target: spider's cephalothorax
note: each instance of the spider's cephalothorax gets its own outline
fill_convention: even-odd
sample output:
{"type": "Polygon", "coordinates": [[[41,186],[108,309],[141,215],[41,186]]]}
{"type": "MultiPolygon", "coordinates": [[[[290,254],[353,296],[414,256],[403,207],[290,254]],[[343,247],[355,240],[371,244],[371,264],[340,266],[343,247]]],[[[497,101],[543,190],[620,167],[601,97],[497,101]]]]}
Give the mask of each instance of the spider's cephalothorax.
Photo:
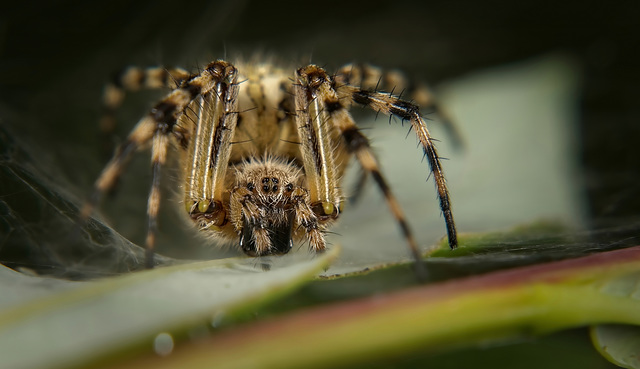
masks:
{"type": "Polygon", "coordinates": [[[83,210],[83,216],[88,217],[100,195],[113,187],[129,157],[141,146],[151,142],[152,152],[153,182],[148,204],[149,228],[146,244],[151,257],[155,244],[156,222],[160,200],[160,170],[166,162],[169,148],[172,144],[179,153],[186,212],[200,230],[215,239],[238,244],[246,254],[253,256],[288,253],[295,241],[305,240],[313,251],[325,250],[324,231],[339,217],[344,197],[341,188],[341,180],[350,159],[354,156],[363,170],[363,180],[369,173],[379,186],[415,257],[419,259],[419,251],[403,213],[381,172],[368,140],[358,128],[349,112],[352,105],[359,105],[409,121],[421,144],[429,163],[447,227],[450,247],[457,246],[456,231],[451,211],[448,192],[437,153],[417,105],[381,91],[406,90],[422,105],[437,108],[427,89],[407,85],[402,75],[363,65],[347,65],[331,76],[315,64],[301,68],[291,74],[268,63],[237,63],[237,67],[225,61],[214,61],[198,74],[191,75],[180,69],[126,69],[105,91],[106,114],[102,122],[103,130],[113,130],[113,112],[121,103],[125,90],[135,90],[141,87],[156,88],[166,86],[174,89],[139,121],[96,181],[96,194],[83,210]]]}

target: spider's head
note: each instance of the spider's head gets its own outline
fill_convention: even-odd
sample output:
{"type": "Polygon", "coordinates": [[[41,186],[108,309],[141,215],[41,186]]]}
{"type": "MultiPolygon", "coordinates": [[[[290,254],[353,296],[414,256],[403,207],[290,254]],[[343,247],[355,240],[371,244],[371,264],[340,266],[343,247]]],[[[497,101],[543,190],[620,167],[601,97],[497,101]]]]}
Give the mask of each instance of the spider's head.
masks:
{"type": "Polygon", "coordinates": [[[291,250],[293,244],[292,237],[294,224],[296,219],[295,202],[297,196],[306,192],[300,189],[296,184],[300,182],[301,173],[299,169],[292,164],[271,158],[247,162],[237,168],[236,183],[231,199],[232,221],[240,237],[239,244],[242,249],[247,255],[256,256],[286,254],[291,250]]]}

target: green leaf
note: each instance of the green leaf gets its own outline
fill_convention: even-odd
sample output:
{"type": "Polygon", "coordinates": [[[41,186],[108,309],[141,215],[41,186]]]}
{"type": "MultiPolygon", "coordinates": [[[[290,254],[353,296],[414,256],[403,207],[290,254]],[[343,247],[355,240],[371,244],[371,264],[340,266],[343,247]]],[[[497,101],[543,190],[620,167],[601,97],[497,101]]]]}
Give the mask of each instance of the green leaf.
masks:
{"type": "Polygon", "coordinates": [[[278,297],[311,278],[327,266],[337,256],[339,248],[335,247],[319,257],[313,257],[305,253],[262,259],[259,264],[252,258],[229,259],[172,266],[90,282],[72,282],[24,275],[3,267],[0,271],[0,294],[3,298],[0,313],[0,355],[4,368],[33,368],[38,367],[59,368],[81,365],[139,347],[150,346],[155,336],[162,331],[180,335],[193,328],[215,323],[221,315],[228,315],[278,297]]]}
{"type": "Polygon", "coordinates": [[[436,352],[457,347],[499,342],[544,334],[568,328],[604,323],[640,324],[640,302],[607,287],[614,281],[629,280],[640,268],[640,247],[595,254],[580,258],[495,272],[484,275],[438,283],[302,311],[256,323],[228,329],[210,338],[176,348],[172,355],[164,358],[148,357],[116,367],[192,368],[208,366],[219,368],[243,368],[252,367],[271,368],[332,367],[338,363],[343,366],[396,356],[409,352],[436,352]]]}
{"type": "Polygon", "coordinates": [[[442,239],[434,249],[427,254],[432,257],[455,257],[479,255],[488,253],[507,252],[512,254],[518,252],[540,253],[540,249],[545,245],[558,245],[561,241],[565,241],[567,229],[562,223],[556,221],[542,220],[517,226],[507,231],[497,232],[473,233],[475,234],[464,233],[459,236],[459,247],[454,250],[450,249],[446,238],[442,239]]]}
{"type": "MultiPolygon", "coordinates": [[[[640,327],[635,326],[613,325],[599,325],[591,328],[591,335],[592,341],[597,350],[607,359],[617,365],[627,368],[640,368],[640,327]]],[[[613,279],[602,286],[602,290],[611,295],[618,296],[624,299],[640,301],[640,272],[637,271],[620,278],[613,279]]]]}
{"type": "Polygon", "coordinates": [[[591,335],[592,341],[597,350],[608,360],[617,365],[626,368],[640,368],[640,327],[636,326],[620,325],[599,325],[591,328],[591,335]]]}

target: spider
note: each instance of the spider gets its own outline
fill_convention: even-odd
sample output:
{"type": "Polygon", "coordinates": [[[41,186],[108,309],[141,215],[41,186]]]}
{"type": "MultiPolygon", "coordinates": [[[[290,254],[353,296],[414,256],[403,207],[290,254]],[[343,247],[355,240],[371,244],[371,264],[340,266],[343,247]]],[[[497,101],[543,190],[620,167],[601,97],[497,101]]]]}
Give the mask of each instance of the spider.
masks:
{"type": "MultiPolygon", "coordinates": [[[[348,163],[354,156],[363,171],[360,184],[370,175],[375,180],[400,228],[416,261],[420,260],[419,248],[403,212],[380,168],[367,138],[357,126],[349,111],[355,104],[410,122],[429,164],[447,229],[449,247],[457,247],[456,229],[441,163],[418,105],[393,95],[393,89],[408,86],[406,79],[397,72],[384,72],[372,66],[356,64],[346,65],[330,76],[322,67],[311,64],[291,72],[269,63],[238,62],[234,65],[221,59],[209,64],[197,74],[190,74],[182,69],[128,68],[106,87],[104,97],[107,114],[102,119],[102,130],[113,130],[113,112],[121,103],[126,90],[169,87],[173,90],[162,99],[139,121],[102,171],[95,183],[94,194],[81,210],[81,217],[88,218],[104,193],[113,189],[127,162],[137,150],[151,144],[152,183],[148,201],[147,266],[152,268],[157,229],[157,218],[160,205],[160,177],[171,147],[179,153],[184,211],[202,233],[219,242],[236,243],[247,255],[256,256],[288,253],[296,241],[306,241],[311,251],[322,252],[326,248],[325,232],[339,217],[344,207],[344,198],[341,182],[348,163]]],[[[426,89],[414,89],[412,97],[435,109],[435,102],[426,89]]]]}

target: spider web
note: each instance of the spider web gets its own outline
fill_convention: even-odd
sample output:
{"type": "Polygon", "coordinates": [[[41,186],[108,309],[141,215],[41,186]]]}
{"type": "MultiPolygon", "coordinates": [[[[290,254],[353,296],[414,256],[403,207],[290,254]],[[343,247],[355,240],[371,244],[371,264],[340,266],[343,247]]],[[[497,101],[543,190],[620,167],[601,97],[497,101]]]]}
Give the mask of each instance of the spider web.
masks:
{"type": "MultiPolygon", "coordinates": [[[[0,194],[0,220],[0,262],[15,269],[71,279],[96,277],[121,273],[141,269],[144,261],[144,251],[102,223],[92,218],[82,227],[77,223],[78,215],[78,199],[57,185],[55,181],[34,162],[34,154],[25,148],[34,146],[26,145],[16,139],[3,125],[0,129],[0,194]]],[[[162,258],[163,264],[170,261],[162,258]]]]}

